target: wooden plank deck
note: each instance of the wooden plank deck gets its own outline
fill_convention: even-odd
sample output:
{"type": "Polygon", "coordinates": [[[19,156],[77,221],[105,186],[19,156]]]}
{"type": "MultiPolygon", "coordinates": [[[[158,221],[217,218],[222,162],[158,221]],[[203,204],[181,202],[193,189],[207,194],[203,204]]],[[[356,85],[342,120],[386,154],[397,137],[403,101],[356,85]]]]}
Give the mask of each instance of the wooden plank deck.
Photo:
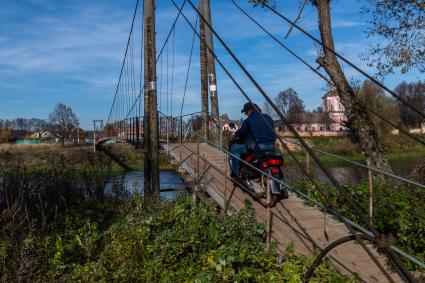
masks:
{"type": "MultiPolygon", "coordinates": [[[[325,214],[319,210],[305,205],[303,201],[291,193],[289,198],[280,202],[274,207],[269,210],[271,214],[271,239],[277,242],[281,251],[286,245],[292,242],[298,252],[309,255],[316,249],[321,249],[336,240],[350,234],[348,230],[343,224],[338,222],[331,217],[327,218],[327,238],[325,234],[325,214]]],[[[200,179],[200,184],[202,188],[220,207],[224,208],[225,199],[229,200],[232,207],[237,211],[244,207],[244,199],[250,200],[256,211],[256,220],[265,224],[268,215],[268,210],[241,189],[233,186],[232,182],[223,175],[227,166],[225,154],[212,146],[203,143],[198,145],[200,155],[198,159],[196,144],[185,144],[181,147],[177,144],[164,145],[164,149],[169,152],[170,157],[179,162],[180,158],[184,161],[181,168],[195,180],[200,179]]],[[[340,273],[347,275],[356,273],[366,282],[388,282],[388,280],[360,245],[353,242],[348,242],[334,249],[329,256],[340,273]]],[[[376,250],[372,248],[373,253],[377,256],[382,265],[387,266],[385,257],[378,254],[376,250]]],[[[401,278],[396,273],[389,271],[395,282],[402,282],[401,278]]],[[[228,178],[231,173],[226,173],[228,178]]]]}

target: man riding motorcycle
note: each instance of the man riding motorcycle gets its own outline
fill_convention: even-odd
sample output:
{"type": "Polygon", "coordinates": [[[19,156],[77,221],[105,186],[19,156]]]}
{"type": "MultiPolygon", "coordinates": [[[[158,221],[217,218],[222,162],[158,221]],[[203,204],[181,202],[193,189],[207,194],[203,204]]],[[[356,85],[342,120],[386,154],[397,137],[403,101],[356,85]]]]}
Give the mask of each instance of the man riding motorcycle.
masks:
{"type": "Polygon", "coordinates": [[[235,156],[241,159],[241,155],[248,153],[249,150],[253,150],[256,148],[261,151],[266,151],[273,150],[276,137],[270,126],[274,127],[274,122],[270,116],[266,114],[262,114],[260,109],[256,104],[248,102],[249,103],[244,104],[243,109],[240,111],[248,117],[244,120],[240,129],[235,133],[234,138],[238,143],[231,144],[230,153],[234,156],[231,157],[231,169],[232,171],[231,176],[234,178],[239,178],[240,164],[238,159],[234,157],[235,156]],[[267,120],[267,123],[263,120],[267,120]]]}

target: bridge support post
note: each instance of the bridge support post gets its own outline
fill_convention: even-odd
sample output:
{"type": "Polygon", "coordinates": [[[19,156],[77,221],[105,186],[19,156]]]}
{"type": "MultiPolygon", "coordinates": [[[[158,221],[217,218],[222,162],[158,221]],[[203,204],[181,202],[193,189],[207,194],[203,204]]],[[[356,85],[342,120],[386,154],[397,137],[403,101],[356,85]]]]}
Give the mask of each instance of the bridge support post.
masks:
{"type": "Polygon", "coordinates": [[[269,184],[267,186],[267,205],[268,203],[266,210],[266,243],[268,249],[269,247],[271,242],[272,224],[272,216],[270,204],[272,200],[271,199],[271,186],[269,182],[268,181],[269,184]]]}
{"type": "Polygon", "coordinates": [[[136,140],[137,146],[139,145],[140,141],[140,130],[139,117],[136,117],[136,140]]]}
{"type": "Polygon", "coordinates": [[[193,204],[196,204],[198,201],[198,193],[199,189],[197,184],[193,186],[192,193],[192,200],[193,204]]]}
{"type": "MultiPolygon", "coordinates": [[[[221,124],[219,113],[218,100],[217,87],[216,76],[215,59],[211,51],[214,50],[213,41],[213,37],[211,29],[210,29],[207,24],[204,28],[206,46],[205,50],[207,58],[207,69],[209,89],[210,100],[211,108],[211,119],[214,123],[212,130],[214,142],[222,147],[221,124]]],[[[210,4],[210,0],[200,0],[200,12],[208,23],[210,25],[212,25],[211,13],[210,4]]]]}
{"type": "Polygon", "coordinates": [[[309,175],[310,173],[310,156],[307,150],[306,155],[306,170],[308,173],[309,175]]]}
{"type": "Polygon", "coordinates": [[[225,153],[224,158],[225,159],[224,162],[225,167],[224,172],[224,214],[227,215],[227,208],[228,204],[227,197],[227,187],[228,169],[228,153],[225,153]]]}
{"type": "Polygon", "coordinates": [[[93,120],[93,152],[96,152],[96,122],[97,121],[93,120]]]}
{"type": "Polygon", "coordinates": [[[131,137],[132,143],[135,143],[136,142],[135,135],[136,122],[136,118],[134,116],[132,119],[132,124],[131,137]]]}
{"type": "Polygon", "coordinates": [[[183,133],[182,116],[180,116],[179,124],[180,122],[179,131],[179,162],[181,168],[182,165],[182,145],[183,133]]]}
{"type": "Polygon", "coordinates": [[[133,118],[129,118],[129,124],[128,122],[129,127],[128,140],[130,140],[132,143],[133,141],[132,133],[133,129],[133,118]]]}
{"type": "MultiPolygon", "coordinates": [[[[201,81],[201,95],[202,117],[202,127],[204,131],[204,138],[209,140],[209,113],[208,90],[208,69],[206,37],[206,26],[204,21],[200,18],[200,59],[201,81]]],[[[202,0],[199,4],[199,12],[204,16],[204,7],[205,5],[202,0]]]]}
{"type": "Polygon", "coordinates": [[[145,180],[145,196],[151,197],[155,199],[159,198],[160,189],[159,170],[159,138],[158,123],[157,100],[157,89],[156,66],[156,48],[155,17],[154,0],[144,0],[144,17],[145,43],[144,47],[145,51],[144,60],[145,75],[144,79],[145,91],[145,104],[144,108],[146,120],[146,124],[144,128],[145,138],[145,162],[144,166],[145,180]]]}
{"type": "Polygon", "coordinates": [[[369,211],[369,219],[372,224],[373,218],[373,177],[372,172],[369,168],[368,170],[368,185],[369,189],[368,193],[369,211]]]}

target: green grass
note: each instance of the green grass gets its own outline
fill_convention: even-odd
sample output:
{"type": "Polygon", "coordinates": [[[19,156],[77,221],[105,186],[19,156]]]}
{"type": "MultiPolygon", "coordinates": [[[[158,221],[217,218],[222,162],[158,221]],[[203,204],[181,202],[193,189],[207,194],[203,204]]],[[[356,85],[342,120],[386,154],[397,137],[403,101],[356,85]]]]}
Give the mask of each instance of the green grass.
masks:
{"type": "MultiPolygon", "coordinates": [[[[309,145],[318,149],[341,156],[350,160],[363,163],[366,162],[358,147],[350,142],[347,137],[341,136],[335,137],[311,137],[305,138],[309,145]]],[[[387,136],[384,142],[384,147],[385,155],[389,161],[394,161],[402,159],[415,160],[419,160],[425,157],[425,147],[413,141],[407,137],[397,136],[387,136]]],[[[317,152],[315,152],[321,162],[330,165],[338,165],[347,164],[346,162],[317,152]]],[[[305,152],[294,152],[294,154],[301,162],[306,163],[306,156],[305,152]]],[[[290,156],[286,154],[285,164],[290,165],[294,165],[295,163],[290,156]]],[[[313,162],[311,158],[309,162],[313,162]]]]}
{"type": "MultiPolygon", "coordinates": [[[[106,193],[101,186],[107,177],[78,169],[63,160],[58,160],[57,166],[47,170],[27,171],[24,167],[8,165],[4,170],[8,182],[0,187],[0,195],[7,198],[7,205],[0,206],[1,223],[0,244],[0,281],[13,282],[19,279],[26,282],[283,282],[301,282],[302,276],[312,264],[313,258],[296,253],[293,246],[288,246],[285,252],[279,255],[274,244],[269,249],[264,242],[264,225],[256,222],[252,206],[248,202],[244,209],[227,216],[217,213],[217,207],[207,207],[199,203],[194,205],[190,197],[184,196],[173,203],[164,201],[153,202],[138,195],[128,195],[120,184],[116,184],[112,192],[106,193]]],[[[316,269],[312,282],[353,282],[357,279],[340,276],[328,260],[316,269]]]]}
{"type": "MultiPolygon", "coordinates": [[[[40,169],[47,170],[54,166],[53,160],[60,156],[79,170],[98,170],[96,160],[104,160],[109,163],[110,167],[103,174],[110,174],[108,173],[119,174],[126,170],[110,160],[100,152],[94,153],[92,146],[70,146],[62,147],[56,144],[24,145],[2,144],[0,147],[0,159],[3,161],[17,162],[26,167],[30,171],[36,171],[40,169]]],[[[144,167],[142,150],[136,149],[130,145],[126,144],[115,144],[108,147],[110,150],[133,170],[140,170],[144,167]]],[[[173,167],[168,161],[164,155],[160,155],[160,169],[172,169],[173,167]]],[[[3,173],[0,168],[0,177],[3,173]]]]}
{"type": "MultiPolygon", "coordinates": [[[[425,191],[421,188],[403,185],[380,183],[375,181],[373,189],[373,223],[375,228],[384,235],[391,235],[395,237],[395,245],[404,251],[414,256],[423,262],[425,261],[425,209],[422,202],[425,198],[425,191]]],[[[309,180],[301,180],[294,184],[295,187],[323,204],[327,203],[320,193],[322,193],[328,196],[334,204],[337,204],[343,215],[356,222],[363,223],[358,215],[354,213],[343,197],[334,189],[322,182],[318,181],[319,186],[317,189],[309,180]]],[[[367,181],[353,187],[352,185],[344,186],[344,189],[361,209],[364,215],[368,215],[369,208],[368,195],[369,188],[367,181]]],[[[405,262],[411,270],[415,270],[416,266],[412,263],[406,260],[405,262]]]]}

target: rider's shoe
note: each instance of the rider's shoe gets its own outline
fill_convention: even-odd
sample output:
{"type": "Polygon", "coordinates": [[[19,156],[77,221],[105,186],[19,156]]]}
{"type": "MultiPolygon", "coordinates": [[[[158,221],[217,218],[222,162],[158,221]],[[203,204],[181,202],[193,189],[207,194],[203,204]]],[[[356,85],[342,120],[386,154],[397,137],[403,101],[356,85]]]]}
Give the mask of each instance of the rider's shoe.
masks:
{"type": "Polygon", "coordinates": [[[235,172],[231,172],[230,176],[232,179],[234,185],[238,185],[239,184],[241,180],[239,175],[234,173],[235,172]]]}

